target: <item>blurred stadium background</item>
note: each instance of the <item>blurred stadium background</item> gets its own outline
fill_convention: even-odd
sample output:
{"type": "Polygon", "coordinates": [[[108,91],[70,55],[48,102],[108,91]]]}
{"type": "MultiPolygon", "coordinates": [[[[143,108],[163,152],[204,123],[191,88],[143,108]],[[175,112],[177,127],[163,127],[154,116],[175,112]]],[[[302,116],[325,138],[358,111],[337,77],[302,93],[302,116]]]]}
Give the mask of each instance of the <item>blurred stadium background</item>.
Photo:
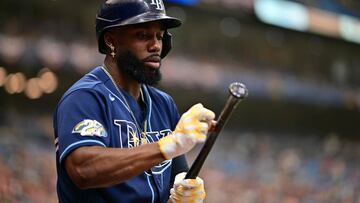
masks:
{"type": "MultiPolygon", "coordinates": [[[[185,23],[180,29],[172,30],[174,37],[174,48],[169,56],[164,60],[162,69],[164,77],[161,88],[173,95],[181,113],[198,101],[219,113],[227,97],[227,86],[233,81],[240,81],[246,84],[249,90],[249,97],[239,105],[207,160],[201,174],[206,182],[208,203],[226,202],[247,203],[360,203],[360,1],[340,0],[300,0],[292,1],[270,0],[167,0],[167,13],[181,18],[185,23]]],[[[94,26],[95,14],[100,1],[32,0],[23,1],[1,0],[0,7],[0,202],[57,202],[55,190],[56,177],[52,125],[52,113],[60,97],[70,85],[93,67],[102,63],[103,56],[97,53],[94,26]]],[[[190,165],[200,148],[188,155],[190,165]]]]}

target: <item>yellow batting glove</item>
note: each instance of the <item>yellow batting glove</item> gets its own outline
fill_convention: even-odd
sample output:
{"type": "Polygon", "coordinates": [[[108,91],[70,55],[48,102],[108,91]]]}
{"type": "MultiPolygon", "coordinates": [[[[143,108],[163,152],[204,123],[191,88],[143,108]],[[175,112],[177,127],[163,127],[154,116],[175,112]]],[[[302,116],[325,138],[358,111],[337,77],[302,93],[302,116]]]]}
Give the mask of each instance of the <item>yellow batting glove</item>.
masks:
{"type": "Polygon", "coordinates": [[[171,203],[202,203],[204,200],[206,195],[204,187],[204,183],[202,179],[198,177],[195,179],[184,179],[186,173],[184,172],[176,175],[174,183],[174,187],[170,190],[170,197],[168,202],[171,203]]]}
{"type": "Polygon", "coordinates": [[[202,104],[196,104],[190,108],[187,112],[182,115],[177,125],[175,130],[169,135],[160,139],[158,143],[160,150],[165,158],[166,159],[170,159],[185,153],[189,151],[198,143],[204,142],[206,139],[206,135],[212,122],[216,115],[211,111],[205,108],[204,108],[202,104]]]}

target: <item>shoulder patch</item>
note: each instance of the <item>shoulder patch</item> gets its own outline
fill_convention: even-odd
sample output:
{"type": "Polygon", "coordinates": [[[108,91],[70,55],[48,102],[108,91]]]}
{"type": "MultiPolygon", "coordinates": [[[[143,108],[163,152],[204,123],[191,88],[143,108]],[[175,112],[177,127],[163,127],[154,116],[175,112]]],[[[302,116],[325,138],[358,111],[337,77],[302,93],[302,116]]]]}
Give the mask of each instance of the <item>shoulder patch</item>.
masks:
{"type": "Polygon", "coordinates": [[[72,131],[72,133],[78,133],[82,136],[94,136],[103,137],[107,137],[107,133],[105,129],[102,124],[95,120],[86,119],[80,122],[81,123],[76,124],[72,131]]]}

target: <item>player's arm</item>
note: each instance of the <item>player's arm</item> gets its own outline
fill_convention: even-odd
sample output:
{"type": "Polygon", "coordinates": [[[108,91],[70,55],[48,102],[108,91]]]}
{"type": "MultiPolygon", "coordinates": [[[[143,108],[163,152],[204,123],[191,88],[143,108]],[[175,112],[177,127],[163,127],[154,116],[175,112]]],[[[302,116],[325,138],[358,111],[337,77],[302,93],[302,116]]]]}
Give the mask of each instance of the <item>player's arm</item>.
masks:
{"type": "Polygon", "coordinates": [[[87,146],[78,148],[68,155],[68,157],[64,160],[66,170],[71,179],[79,188],[84,189],[103,187],[105,187],[120,183],[135,176],[136,176],[164,160],[164,158],[158,147],[157,143],[152,143],[129,149],[107,148],[99,146],[87,146]]]}
{"type": "Polygon", "coordinates": [[[125,148],[107,148],[113,136],[109,134],[106,130],[110,126],[105,126],[108,117],[107,113],[106,98],[102,95],[91,89],[81,89],[81,91],[75,91],[65,97],[59,105],[56,111],[55,130],[58,137],[58,154],[60,163],[74,184],[83,189],[104,187],[120,183],[141,173],[164,160],[157,144],[155,143],[144,145],[134,148],[129,149],[125,148]]]}
{"type": "Polygon", "coordinates": [[[215,117],[214,113],[199,104],[193,106],[190,110],[183,114],[174,131],[169,135],[161,139],[156,143],[152,143],[129,149],[105,148],[97,146],[87,147],[80,147],[69,154],[65,160],[65,167],[68,174],[74,183],[80,188],[84,189],[110,186],[119,183],[136,176],[156,165],[165,159],[171,159],[187,152],[193,148],[196,143],[205,141],[207,131],[211,122],[215,117]]]}

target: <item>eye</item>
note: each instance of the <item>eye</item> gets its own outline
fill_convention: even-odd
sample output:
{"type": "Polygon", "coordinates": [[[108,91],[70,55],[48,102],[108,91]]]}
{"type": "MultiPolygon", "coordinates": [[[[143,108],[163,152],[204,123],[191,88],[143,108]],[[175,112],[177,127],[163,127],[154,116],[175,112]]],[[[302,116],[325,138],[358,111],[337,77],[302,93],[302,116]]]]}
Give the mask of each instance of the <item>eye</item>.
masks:
{"type": "Polygon", "coordinates": [[[163,34],[158,34],[157,37],[157,38],[160,42],[163,38],[163,34]]]}
{"type": "Polygon", "coordinates": [[[142,31],[141,32],[137,32],[136,35],[137,38],[141,40],[143,40],[147,39],[148,36],[146,32],[142,31]]]}

